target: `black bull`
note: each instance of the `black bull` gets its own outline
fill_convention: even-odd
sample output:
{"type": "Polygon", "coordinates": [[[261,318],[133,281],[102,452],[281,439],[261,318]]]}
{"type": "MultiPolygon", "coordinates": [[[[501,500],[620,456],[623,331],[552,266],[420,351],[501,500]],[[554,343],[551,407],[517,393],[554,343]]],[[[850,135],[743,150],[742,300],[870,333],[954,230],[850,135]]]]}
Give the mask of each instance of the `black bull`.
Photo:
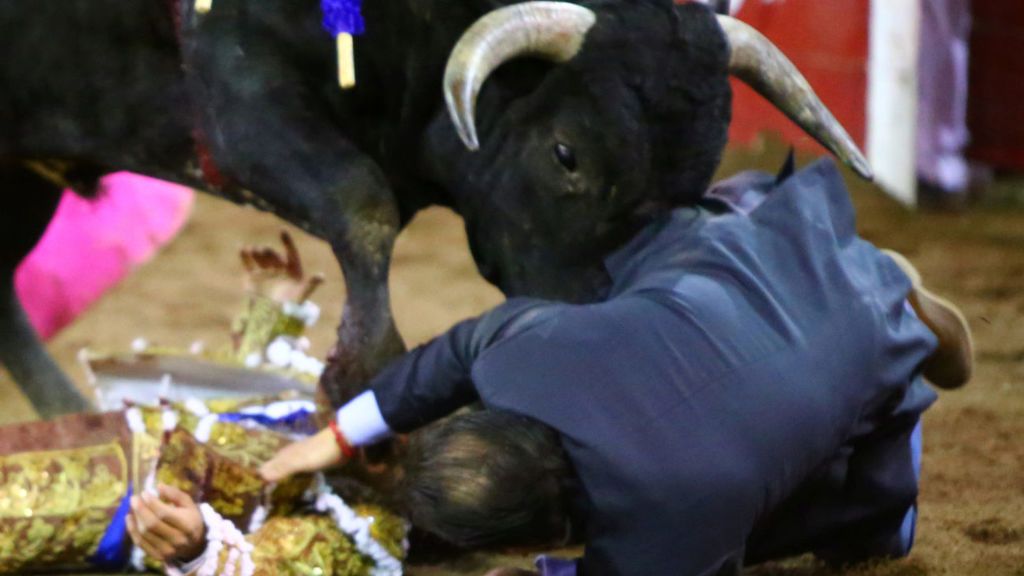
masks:
{"type": "Polygon", "coordinates": [[[317,0],[216,0],[210,14],[196,14],[189,0],[8,0],[0,3],[0,35],[4,45],[0,73],[0,186],[5,196],[0,214],[0,358],[36,408],[46,416],[87,406],[37,341],[13,293],[13,269],[38,239],[53,211],[63,182],[88,195],[100,174],[124,169],[191,186],[270,211],[328,241],[344,270],[348,294],[336,351],[321,384],[335,405],[353,395],[378,368],[403,349],[391,316],[386,282],[395,236],[416,211],[432,203],[450,206],[464,216],[474,256],[483,275],[506,293],[580,301],[598,298],[605,281],[600,258],[654,215],[699,198],[719,162],[731,113],[730,71],[749,83],[860,172],[868,172],[862,156],[789,62],[751,29],[698,5],[673,6],[668,0],[608,0],[574,4],[535,2],[506,7],[506,0],[368,0],[363,7],[368,31],[356,43],[358,88],[344,92],[337,88],[334,43],[321,28],[317,0]]]}

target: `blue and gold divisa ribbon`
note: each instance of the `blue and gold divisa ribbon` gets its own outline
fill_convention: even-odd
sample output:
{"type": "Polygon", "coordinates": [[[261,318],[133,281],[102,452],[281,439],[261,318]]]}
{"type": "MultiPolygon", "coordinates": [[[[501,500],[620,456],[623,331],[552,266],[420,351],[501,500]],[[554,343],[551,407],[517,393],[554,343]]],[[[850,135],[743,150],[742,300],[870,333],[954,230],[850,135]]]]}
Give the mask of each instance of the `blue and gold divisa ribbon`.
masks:
{"type": "MultiPolygon", "coordinates": [[[[321,7],[323,15],[323,26],[336,40],[336,44],[338,64],[338,81],[342,89],[349,89],[354,87],[356,83],[354,60],[354,36],[362,34],[366,28],[361,11],[361,0],[321,0],[321,7]]],[[[200,14],[206,14],[212,10],[212,0],[194,0],[194,10],[200,14]]]]}
{"type": "Polygon", "coordinates": [[[362,4],[361,0],[321,0],[321,8],[323,15],[323,27],[336,38],[336,43],[338,63],[338,80],[342,89],[349,89],[355,86],[356,82],[355,73],[353,36],[363,34],[365,30],[365,23],[361,12],[362,4]]]}

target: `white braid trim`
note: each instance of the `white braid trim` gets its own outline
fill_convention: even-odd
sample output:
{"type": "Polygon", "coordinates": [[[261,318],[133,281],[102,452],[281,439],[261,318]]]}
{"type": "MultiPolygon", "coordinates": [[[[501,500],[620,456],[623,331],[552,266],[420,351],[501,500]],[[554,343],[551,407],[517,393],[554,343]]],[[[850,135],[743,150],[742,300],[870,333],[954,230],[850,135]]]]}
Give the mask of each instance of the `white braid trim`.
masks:
{"type": "Polygon", "coordinates": [[[249,534],[253,534],[259,531],[265,523],[269,514],[268,508],[263,505],[259,505],[254,511],[250,520],[248,532],[249,534]]]}
{"type": "Polygon", "coordinates": [[[169,407],[164,407],[161,417],[162,423],[162,428],[164,432],[171,432],[178,426],[179,420],[178,413],[173,409],[169,407]]]}
{"type": "Polygon", "coordinates": [[[220,420],[217,414],[207,414],[201,418],[197,425],[193,435],[198,442],[202,444],[208,443],[211,435],[213,426],[220,420]]]}
{"type": "Polygon", "coordinates": [[[401,576],[403,572],[401,561],[394,557],[378,542],[372,537],[370,529],[374,519],[360,516],[338,496],[323,489],[317,496],[315,506],[316,510],[322,513],[328,513],[340,530],[352,538],[358,552],[370,558],[375,562],[375,567],[370,570],[370,576],[401,576]]]}
{"type": "Polygon", "coordinates": [[[291,317],[303,322],[306,327],[311,327],[316,324],[320,316],[320,308],[313,302],[308,300],[300,304],[292,301],[287,301],[282,304],[282,311],[284,315],[291,317]]]}
{"type": "Polygon", "coordinates": [[[184,407],[193,415],[200,418],[209,415],[210,413],[208,406],[196,398],[190,396],[184,403],[184,407]]]}
{"type": "Polygon", "coordinates": [[[133,569],[137,572],[146,572],[145,559],[145,553],[140,547],[133,545],[132,549],[130,562],[133,569]]]}
{"type": "Polygon", "coordinates": [[[170,374],[164,374],[161,379],[160,386],[158,392],[158,396],[162,401],[170,398],[171,393],[173,386],[173,380],[170,374]]]}
{"type": "MultiPolygon", "coordinates": [[[[197,569],[195,571],[196,576],[253,576],[255,568],[252,558],[253,547],[233,523],[220,516],[210,505],[204,503],[199,506],[207,531],[207,545],[197,569]],[[223,571],[218,571],[221,551],[228,547],[228,554],[223,571]]],[[[167,563],[165,570],[169,576],[185,576],[181,569],[167,563]]]]}
{"type": "Polygon", "coordinates": [[[316,377],[321,375],[325,367],[324,363],[314,357],[307,355],[299,346],[299,341],[295,338],[284,336],[277,336],[267,347],[264,354],[266,361],[277,368],[290,369],[316,377]]]}
{"type": "Polygon", "coordinates": [[[158,462],[154,461],[152,468],[147,474],[143,482],[144,484],[140,493],[140,494],[144,492],[154,495],[158,495],[156,476],[158,462]]]}
{"type": "Polygon", "coordinates": [[[135,407],[126,409],[125,414],[126,422],[130,431],[134,433],[145,433],[146,429],[140,408],[135,407]]]}

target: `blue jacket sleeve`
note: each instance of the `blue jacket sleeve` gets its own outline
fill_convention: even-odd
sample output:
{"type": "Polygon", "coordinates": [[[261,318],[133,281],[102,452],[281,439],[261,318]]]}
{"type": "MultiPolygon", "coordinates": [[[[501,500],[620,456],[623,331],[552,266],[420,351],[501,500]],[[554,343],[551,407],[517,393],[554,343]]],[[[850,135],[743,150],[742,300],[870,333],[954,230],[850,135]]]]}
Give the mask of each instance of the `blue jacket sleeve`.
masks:
{"type": "Polygon", "coordinates": [[[382,417],[393,432],[406,433],[439,419],[479,399],[470,377],[472,365],[484,350],[504,338],[527,330],[559,313],[566,305],[531,299],[512,299],[480,317],[461,322],[445,333],[398,358],[374,378],[369,387],[375,394],[382,417]]]}

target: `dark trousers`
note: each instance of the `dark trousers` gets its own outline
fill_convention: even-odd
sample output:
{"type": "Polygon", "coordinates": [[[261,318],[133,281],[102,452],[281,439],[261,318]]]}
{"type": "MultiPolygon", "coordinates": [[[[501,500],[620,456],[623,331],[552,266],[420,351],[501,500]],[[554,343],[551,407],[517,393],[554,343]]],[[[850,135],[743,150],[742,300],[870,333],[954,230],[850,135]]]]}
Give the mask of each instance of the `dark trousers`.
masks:
{"type": "Polygon", "coordinates": [[[921,380],[909,389],[907,395],[881,426],[862,436],[851,439],[834,458],[826,463],[787,501],[757,525],[748,541],[745,557],[746,565],[812,552],[831,565],[848,565],[874,558],[901,557],[908,554],[913,543],[921,452],[920,406],[930,403],[935,395],[921,380]]]}

